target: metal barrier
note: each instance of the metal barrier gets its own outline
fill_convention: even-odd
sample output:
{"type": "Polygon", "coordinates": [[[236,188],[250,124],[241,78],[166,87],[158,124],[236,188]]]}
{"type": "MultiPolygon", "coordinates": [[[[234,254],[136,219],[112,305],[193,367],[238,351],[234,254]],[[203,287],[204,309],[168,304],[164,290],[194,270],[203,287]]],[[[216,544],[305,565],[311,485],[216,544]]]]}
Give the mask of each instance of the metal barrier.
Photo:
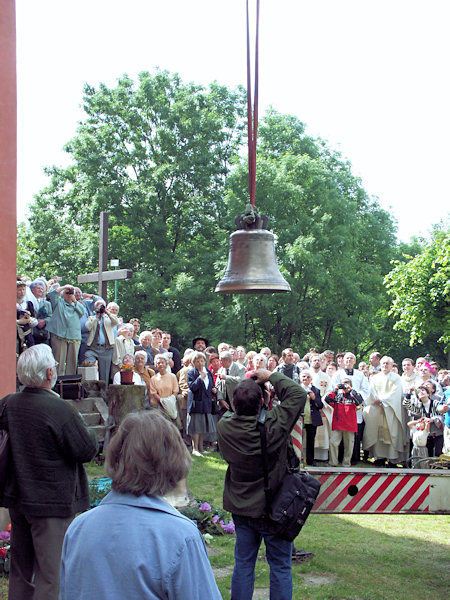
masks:
{"type": "Polygon", "coordinates": [[[321,467],[307,467],[308,472],[321,482],[322,487],[312,512],[322,514],[450,514],[450,471],[434,469],[419,470],[415,469],[366,469],[321,467]]]}

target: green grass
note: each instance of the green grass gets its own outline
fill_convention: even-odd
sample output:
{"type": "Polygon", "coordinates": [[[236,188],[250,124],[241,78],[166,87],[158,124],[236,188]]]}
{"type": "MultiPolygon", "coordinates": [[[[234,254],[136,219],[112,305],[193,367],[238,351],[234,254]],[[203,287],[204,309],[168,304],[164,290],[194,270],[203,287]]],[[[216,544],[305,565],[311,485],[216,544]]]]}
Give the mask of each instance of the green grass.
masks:
{"type": "MultiPolygon", "coordinates": [[[[312,514],[295,543],[297,548],[314,552],[316,557],[310,562],[293,566],[294,600],[421,600],[425,598],[435,600],[447,600],[450,585],[449,564],[450,515],[316,515],[312,514]],[[335,583],[320,585],[306,585],[306,577],[315,575],[335,577],[335,583]]],[[[194,458],[191,472],[188,479],[189,488],[193,496],[220,508],[226,467],[224,462],[215,452],[202,458],[194,458]]],[[[214,536],[210,545],[215,553],[210,555],[211,564],[215,568],[233,568],[234,535],[214,536]]],[[[269,566],[264,560],[257,560],[255,588],[267,588],[269,584],[269,566]]],[[[224,600],[230,599],[231,574],[216,579],[224,600]]],[[[104,476],[103,468],[92,464],[86,468],[90,477],[104,476]]],[[[0,600],[7,600],[7,579],[0,579],[0,600]]],[[[260,552],[260,558],[264,557],[264,546],[260,552]]]]}
{"type": "MultiPolygon", "coordinates": [[[[449,561],[450,517],[446,515],[313,515],[309,519],[295,543],[297,548],[314,552],[316,557],[310,562],[293,566],[294,599],[335,600],[421,600],[426,597],[441,600],[447,598],[450,581],[448,570],[449,561]],[[310,586],[305,585],[304,578],[313,575],[334,576],[337,580],[331,584],[310,586]]],[[[216,453],[207,457],[194,459],[188,482],[189,488],[196,498],[220,506],[226,465],[216,453]]],[[[211,555],[211,564],[215,567],[233,566],[234,536],[215,537],[211,545],[222,553],[211,555]]],[[[266,562],[257,560],[255,588],[269,587],[269,569],[266,562]]],[[[224,599],[230,599],[231,575],[218,579],[218,585],[224,599]]],[[[259,557],[264,555],[263,545],[259,557]]]]}

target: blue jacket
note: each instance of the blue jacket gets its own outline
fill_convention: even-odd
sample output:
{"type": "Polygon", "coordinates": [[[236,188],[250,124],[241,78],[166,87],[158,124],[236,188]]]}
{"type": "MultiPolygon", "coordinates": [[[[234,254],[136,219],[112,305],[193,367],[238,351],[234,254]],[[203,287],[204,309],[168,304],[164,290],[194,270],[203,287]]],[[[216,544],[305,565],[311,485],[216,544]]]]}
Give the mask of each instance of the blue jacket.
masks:
{"type": "Polygon", "coordinates": [[[53,314],[47,325],[47,329],[50,333],[54,333],[60,337],[73,340],[81,340],[81,332],[80,319],[86,311],[83,303],[79,302],[69,304],[61,297],[57,291],[50,291],[47,297],[53,307],[53,314]]]}
{"type": "Polygon", "coordinates": [[[68,528],[63,545],[60,575],[60,600],[113,600],[117,599],[158,600],[165,598],[172,600],[220,600],[221,596],[216,584],[203,539],[194,522],[183,516],[162,498],[124,494],[112,491],[102,501],[99,506],[77,517],[68,528]]]}
{"type": "Polygon", "coordinates": [[[208,390],[205,386],[199,372],[196,368],[193,368],[188,371],[187,378],[189,390],[188,395],[188,408],[187,406],[188,413],[211,413],[212,409],[212,389],[214,386],[214,382],[213,377],[209,369],[206,370],[209,381],[208,390]]]}

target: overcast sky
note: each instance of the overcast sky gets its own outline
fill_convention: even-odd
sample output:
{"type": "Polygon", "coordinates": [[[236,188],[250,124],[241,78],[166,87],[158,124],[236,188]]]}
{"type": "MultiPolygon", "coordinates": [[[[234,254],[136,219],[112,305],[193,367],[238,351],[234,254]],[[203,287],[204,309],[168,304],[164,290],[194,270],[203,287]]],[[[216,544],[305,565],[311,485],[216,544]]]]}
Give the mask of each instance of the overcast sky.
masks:
{"type": "MultiPolygon", "coordinates": [[[[375,196],[398,222],[398,237],[406,241],[411,235],[427,236],[431,225],[449,213],[449,183],[450,96],[448,83],[450,39],[448,31],[450,3],[446,0],[261,0],[260,35],[260,115],[270,105],[280,112],[296,115],[307,125],[307,133],[322,138],[348,158],[368,193],[375,196]]],[[[43,166],[68,164],[69,157],[61,149],[76,132],[77,122],[84,118],[81,105],[83,83],[113,85],[124,72],[135,79],[139,72],[157,67],[179,73],[183,80],[207,85],[214,80],[229,86],[246,85],[245,0],[16,0],[17,26],[18,126],[18,217],[21,221],[34,194],[46,185],[43,166]]]]}

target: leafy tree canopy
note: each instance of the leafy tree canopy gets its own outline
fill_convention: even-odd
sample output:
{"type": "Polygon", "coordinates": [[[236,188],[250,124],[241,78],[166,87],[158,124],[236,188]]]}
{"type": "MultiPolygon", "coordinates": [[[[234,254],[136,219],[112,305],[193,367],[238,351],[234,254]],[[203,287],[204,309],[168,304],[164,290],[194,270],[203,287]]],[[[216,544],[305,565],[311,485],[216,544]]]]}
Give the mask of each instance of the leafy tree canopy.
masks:
{"type": "Polygon", "coordinates": [[[230,90],[214,82],[208,88],[182,82],[178,76],[159,71],[154,74],[142,73],[136,83],[124,75],[114,88],[84,86],[85,119],[65,149],[74,160],[68,168],[49,167],[50,184],[37,195],[31,210],[29,227],[19,229],[19,254],[27,275],[57,274],[67,281],[75,282],[77,274],[97,270],[99,212],[108,210],[110,223],[109,255],[134,272],[133,279],[119,284],[119,303],[124,317],[140,316],[145,325],[172,329],[180,346],[188,345],[193,336],[201,333],[216,342],[225,339],[233,343],[245,341],[253,346],[270,345],[275,351],[291,344],[301,351],[312,345],[365,352],[377,337],[383,308],[387,305],[383,281],[393,258],[398,258],[394,223],[374,198],[370,198],[351,171],[351,165],[319,139],[309,137],[298,118],[269,111],[259,126],[256,209],[270,217],[270,228],[276,233],[279,264],[292,289],[291,295],[218,297],[213,290],[226,264],[230,234],[234,229],[234,217],[242,212],[248,198],[248,172],[242,149],[245,96],[243,89],[230,90]]]}
{"type": "Polygon", "coordinates": [[[401,329],[409,332],[410,345],[423,341],[428,334],[435,334],[438,341],[444,344],[446,349],[450,349],[450,228],[446,230],[435,229],[432,240],[414,257],[405,255],[403,260],[394,260],[394,267],[386,277],[385,282],[391,301],[390,313],[396,318],[395,329],[401,329]]]}

